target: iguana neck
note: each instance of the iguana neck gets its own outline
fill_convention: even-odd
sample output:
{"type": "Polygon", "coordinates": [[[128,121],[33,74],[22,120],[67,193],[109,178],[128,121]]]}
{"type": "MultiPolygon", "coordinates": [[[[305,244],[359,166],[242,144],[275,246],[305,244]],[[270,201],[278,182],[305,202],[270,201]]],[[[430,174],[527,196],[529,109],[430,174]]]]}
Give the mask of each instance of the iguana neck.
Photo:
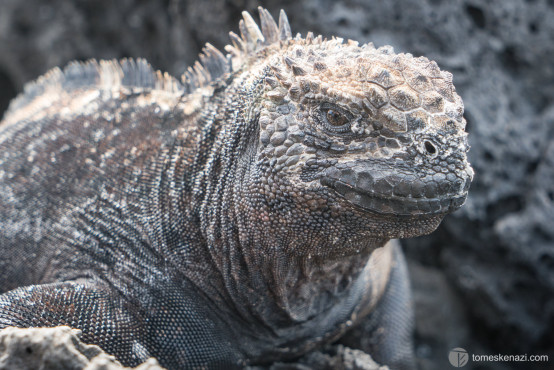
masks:
{"type": "Polygon", "coordinates": [[[359,247],[360,253],[345,255],[336,254],[323,257],[308,254],[299,255],[290,252],[296,250],[320,250],[336,248],[335,241],[312,238],[307,232],[304,236],[288,227],[277,228],[268,221],[272,214],[264,212],[264,206],[253,200],[251,194],[244,194],[244,190],[239,182],[220,194],[214,204],[221,205],[206,224],[210,229],[207,248],[213,268],[220,279],[218,295],[226,300],[229,307],[244,320],[265,328],[278,338],[288,328],[301,326],[318,326],[318,320],[328,317],[339,318],[354,311],[361,301],[369,294],[377,294],[378,287],[370,287],[368,274],[378,275],[386,271],[369,271],[368,261],[373,251],[385,245],[387,241],[382,239],[367,240],[359,247]],[[336,315],[338,309],[343,315],[336,315]]]}
{"type": "MultiPolygon", "coordinates": [[[[258,139],[256,115],[260,89],[255,87],[263,82],[263,74],[258,83],[249,81],[250,91],[241,90],[239,78],[223,93],[213,98],[219,100],[218,108],[201,115],[203,132],[197,146],[209,143],[209,147],[201,148],[203,163],[195,163],[196,175],[189,187],[195,190],[187,214],[197,213],[204,252],[197,255],[194,265],[188,271],[208,271],[213,274],[204,282],[193,279],[200,289],[217,302],[224,302],[223,306],[247,321],[253,321],[271,331],[297,325],[318,316],[328,314],[346,301],[346,312],[356,305],[368,290],[363,276],[368,274],[367,265],[372,251],[384,245],[388,241],[382,238],[366,239],[356,245],[348,245],[348,253],[331,253],[321,257],[321,251],[337,251],[346,241],[303,232],[284,224],[276,229],[274,215],[254,191],[248,191],[249,181],[260,181],[252,178],[251,171],[256,162],[256,152],[258,139]],[[236,103],[224,105],[226,99],[236,103]],[[197,188],[194,184],[204,184],[197,188]]],[[[263,173],[255,169],[257,175],[263,177],[263,173]]]]}

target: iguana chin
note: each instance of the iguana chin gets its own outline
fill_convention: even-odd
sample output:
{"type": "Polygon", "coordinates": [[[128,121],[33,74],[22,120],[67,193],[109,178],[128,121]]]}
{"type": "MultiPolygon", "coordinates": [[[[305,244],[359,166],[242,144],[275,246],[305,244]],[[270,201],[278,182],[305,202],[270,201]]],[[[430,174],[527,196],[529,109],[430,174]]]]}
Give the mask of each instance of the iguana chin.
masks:
{"type": "Polygon", "coordinates": [[[410,310],[408,283],[401,250],[387,242],[392,239],[431,233],[445,215],[463,205],[473,174],[466,158],[467,145],[462,101],[453,88],[451,74],[439,70],[435,62],[383,48],[308,35],[292,37],[285,13],[281,12],[278,26],[266,9],[260,9],[261,29],[245,11],[238,35],[232,33],[227,57],[208,43],[198,61],[180,80],[153,70],[144,60],[91,61],[53,70],[25,87],[25,92],[13,101],[0,127],[0,328],[68,325],[83,330],[83,341],[99,345],[126,365],[134,365],[153,355],[167,368],[228,368],[291,359],[338,337],[369,315],[375,330],[374,358],[397,369],[414,367],[409,346],[410,310]]]}

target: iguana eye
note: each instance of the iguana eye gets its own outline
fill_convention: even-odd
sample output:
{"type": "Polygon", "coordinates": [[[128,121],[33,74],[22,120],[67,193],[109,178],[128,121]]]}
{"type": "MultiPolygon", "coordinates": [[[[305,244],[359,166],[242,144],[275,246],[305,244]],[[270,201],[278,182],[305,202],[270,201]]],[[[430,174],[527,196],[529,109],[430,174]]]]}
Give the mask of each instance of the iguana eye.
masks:
{"type": "Polygon", "coordinates": [[[328,109],[326,115],[327,120],[331,125],[336,126],[342,126],[347,123],[348,123],[348,118],[340,112],[336,110],[332,109],[328,109]]]}
{"type": "Polygon", "coordinates": [[[339,107],[333,104],[328,103],[324,103],[319,107],[319,111],[317,115],[318,121],[328,130],[332,132],[343,133],[350,131],[350,123],[353,117],[350,113],[339,107]]]}

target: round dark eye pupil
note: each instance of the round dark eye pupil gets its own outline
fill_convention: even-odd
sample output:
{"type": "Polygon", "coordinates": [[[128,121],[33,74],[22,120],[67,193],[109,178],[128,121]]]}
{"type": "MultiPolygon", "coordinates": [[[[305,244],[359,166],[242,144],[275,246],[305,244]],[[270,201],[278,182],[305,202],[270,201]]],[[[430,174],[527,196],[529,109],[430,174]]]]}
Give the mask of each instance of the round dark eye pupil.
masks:
{"type": "Polygon", "coordinates": [[[339,112],[331,109],[330,108],[327,112],[327,120],[328,120],[330,124],[337,126],[341,126],[346,123],[347,120],[345,116],[339,112]]]}

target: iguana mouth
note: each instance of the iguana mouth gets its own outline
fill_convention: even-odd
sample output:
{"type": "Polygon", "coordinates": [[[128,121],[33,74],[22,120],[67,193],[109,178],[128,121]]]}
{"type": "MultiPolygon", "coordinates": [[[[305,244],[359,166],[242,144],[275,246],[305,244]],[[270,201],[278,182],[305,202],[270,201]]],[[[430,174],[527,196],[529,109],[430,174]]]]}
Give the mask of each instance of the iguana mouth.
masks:
{"type": "Polygon", "coordinates": [[[392,174],[386,171],[377,171],[373,168],[371,172],[354,167],[354,168],[335,169],[327,173],[320,180],[321,184],[329,187],[346,200],[360,208],[382,214],[405,216],[420,215],[433,215],[450,213],[458,209],[464,204],[472,178],[472,172],[468,170],[459,171],[462,176],[440,174],[435,176],[417,177],[413,174],[392,174]]]}

